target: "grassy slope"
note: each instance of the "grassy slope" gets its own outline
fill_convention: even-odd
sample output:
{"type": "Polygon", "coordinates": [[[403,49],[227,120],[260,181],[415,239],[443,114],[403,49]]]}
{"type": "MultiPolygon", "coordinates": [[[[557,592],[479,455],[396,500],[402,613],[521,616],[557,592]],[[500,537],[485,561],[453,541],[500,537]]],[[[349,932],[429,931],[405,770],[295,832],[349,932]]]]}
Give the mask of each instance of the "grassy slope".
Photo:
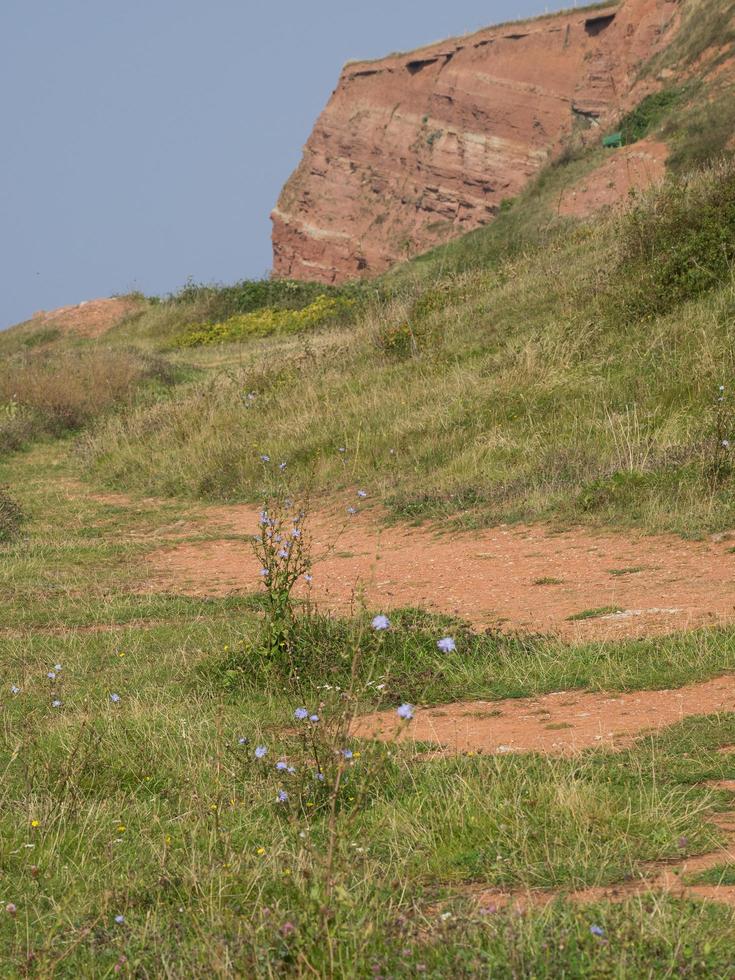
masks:
{"type": "MultiPolygon", "coordinates": [[[[390,501],[396,514],[418,518],[463,514],[465,522],[550,518],[624,524],[694,533],[731,526],[735,519],[728,481],[714,486],[708,476],[713,454],[713,409],[719,384],[729,385],[734,373],[732,334],[733,282],[724,279],[694,298],[659,313],[637,312],[648,290],[648,262],[632,270],[621,264],[621,241],[636,233],[616,216],[586,227],[550,226],[542,220],[567,179],[567,167],[558,167],[491,226],[402,268],[366,298],[358,324],[296,338],[267,340],[190,354],[202,365],[216,363],[225,368],[166,402],[111,420],[86,441],[86,459],[109,484],[149,492],[221,499],[256,496],[261,482],[260,452],[289,462],[292,471],[305,477],[317,459],[316,479],[321,488],[361,482],[390,501]],[[537,242],[521,249],[531,227],[537,242]]],[[[568,164],[577,174],[591,163],[586,159],[568,164]]]]}
{"type": "Polygon", "coordinates": [[[140,975],[194,976],[369,975],[376,967],[389,976],[454,976],[516,976],[727,975],[735,932],[729,912],[669,900],[587,908],[556,906],[519,918],[514,914],[480,915],[466,897],[465,884],[579,887],[634,875],[644,860],[676,856],[682,835],[692,852],[712,847],[716,833],[702,820],[726,799],[699,785],[702,779],[735,777],[733,757],[717,754],[717,746],[735,741],[735,727],[729,717],[692,720],[616,756],[592,751],[574,760],[546,760],[529,756],[423,761],[407,746],[387,755],[360,745],[335,823],[334,892],[327,900],[325,870],[330,815],[314,790],[308,749],[293,733],[293,705],[321,701],[325,721],[335,706],[318,686],[357,638],[384,675],[388,689],[380,696],[359,677],[357,695],[365,708],[401,699],[520,695],[566,686],[668,686],[734,667],[732,631],[707,631],[662,642],[569,648],[552,641],[473,637],[459,629],[457,658],[438,674],[434,640],[447,624],[416,613],[395,617],[395,631],[381,643],[364,635],[358,622],[310,624],[299,642],[314,660],[300,690],[290,692],[261,665],[232,674],[238,650],[258,644],[261,623],[248,598],[205,601],[141,594],[147,575],[142,559],[153,532],[160,541],[200,537],[197,506],[92,498],[74,483],[75,473],[56,448],[41,447],[2,466],[0,477],[15,484],[31,521],[20,544],[0,547],[2,730],[0,734],[0,891],[17,911],[0,915],[1,976],[105,976],[118,967],[140,975]],[[285,784],[273,766],[284,757],[298,768],[285,784]],[[256,764],[251,753],[255,744],[269,745],[267,762],[256,764]],[[286,784],[292,797],[286,807],[275,804],[276,790],[286,784]],[[592,922],[605,929],[606,943],[589,934],[592,922]],[[63,666],[55,682],[45,676],[57,662],[63,666]]]}

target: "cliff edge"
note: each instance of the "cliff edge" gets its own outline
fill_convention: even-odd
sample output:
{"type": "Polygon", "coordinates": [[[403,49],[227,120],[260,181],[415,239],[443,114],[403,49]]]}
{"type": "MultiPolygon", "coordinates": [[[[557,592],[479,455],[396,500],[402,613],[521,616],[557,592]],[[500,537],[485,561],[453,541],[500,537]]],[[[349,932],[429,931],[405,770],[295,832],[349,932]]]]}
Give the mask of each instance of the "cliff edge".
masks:
{"type": "Polygon", "coordinates": [[[285,186],[273,214],[274,273],[278,276],[332,283],[383,272],[394,263],[491,221],[504,199],[514,197],[577,129],[602,127],[655,88],[655,79],[640,80],[639,68],[675,35],[679,9],[675,0],[624,0],[622,4],[565,13],[488,29],[384,59],[347,64],[308,141],[300,164],[285,186]]]}

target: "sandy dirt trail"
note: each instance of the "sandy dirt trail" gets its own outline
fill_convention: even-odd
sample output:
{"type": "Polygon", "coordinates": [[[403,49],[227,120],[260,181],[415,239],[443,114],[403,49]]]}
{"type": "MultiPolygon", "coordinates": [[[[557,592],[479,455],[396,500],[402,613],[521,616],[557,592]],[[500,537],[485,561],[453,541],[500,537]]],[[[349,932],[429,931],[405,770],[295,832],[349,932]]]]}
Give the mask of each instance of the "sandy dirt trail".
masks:
{"type": "MultiPolygon", "coordinates": [[[[441,534],[430,527],[384,526],[380,509],[372,505],[350,520],[331,553],[315,565],[313,595],[320,609],[346,613],[358,599],[374,610],[413,606],[461,617],[477,629],[497,628],[557,634],[567,639],[617,638],[657,634],[735,620],[735,535],[719,535],[704,541],[686,541],[673,535],[653,536],[576,528],[557,533],[544,526],[503,526],[471,533],[441,534]],[[570,617],[602,608],[609,612],[574,621],[570,617]]],[[[222,539],[166,544],[150,554],[151,589],[215,596],[252,591],[258,587],[258,568],[247,541],[231,539],[257,532],[257,508],[239,505],[206,509],[206,529],[222,539]]],[[[311,522],[315,553],[324,553],[333,543],[344,521],[345,507],[320,511],[311,522]]]]}

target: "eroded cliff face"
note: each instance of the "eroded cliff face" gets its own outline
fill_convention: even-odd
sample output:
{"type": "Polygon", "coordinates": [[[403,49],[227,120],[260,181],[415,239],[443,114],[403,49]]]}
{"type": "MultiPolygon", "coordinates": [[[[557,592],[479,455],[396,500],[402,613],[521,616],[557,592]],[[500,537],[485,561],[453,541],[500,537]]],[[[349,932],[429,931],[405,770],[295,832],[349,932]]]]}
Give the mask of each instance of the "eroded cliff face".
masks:
{"type": "Polygon", "coordinates": [[[306,146],[301,164],[286,184],[273,215],[274,273],[280,276],[331,283],[382,272],[396,262],[492,220],[503,200],[515,195],[559,149],[575,127],[602,125],[650,91],[635,81],[640,65],[670,40],[676,30],[677,0],[626,0],[620,6],[555,16],[494,28],[385,59],[347,65],[306,146]]]}

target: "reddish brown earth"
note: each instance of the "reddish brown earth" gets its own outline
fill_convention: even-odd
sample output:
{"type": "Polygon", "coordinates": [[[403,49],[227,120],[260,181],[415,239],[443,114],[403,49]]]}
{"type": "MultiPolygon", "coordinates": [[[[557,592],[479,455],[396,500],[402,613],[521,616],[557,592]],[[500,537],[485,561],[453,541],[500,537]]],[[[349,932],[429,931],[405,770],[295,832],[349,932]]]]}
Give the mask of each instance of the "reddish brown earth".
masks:
{"type": "Polygon", "coordinates": [[[530,699],[510,699],[499,701],[473,701],[417,710],[409,726],[402,722],[393,710],[359,717],[351,727],[353,735],[390,740],[430,742],[437,746],[436,754],[467,752],[494,754],[537,752],[549,755],[569,755],[594,746],[620,750],[644,732],[654,732],[692,716],[735,711],[735,677],[724,676],[716,679],[674,690],[641,691],[619,694],[580,692],[561,692],[530,699]]]}
{"type": "Polygon", "coordinates": [[[564,192],[559,202],[558,213],[576,217],[587,217],[603,208],[626,202],[632,191],[642,191],[661,181],[666,174],[666,161],[669,154],[668,146],[660,142],[643,140],[628,147],[612,151],[608,160],[582,180],[564,192]]]}
{"type": "Polygon", "coordinates": [[[126,317],[140,308],[140,301],[129,297],[90,300],[77,305],[63,307],[52,311],[40,311],[34,315],[31,322],[35,325],[53,327],[65,333],[70,333],[87,338],[97,338],[116,326],[126,317]]]}
{"type": "Polygon", "coordinates": [[[410,53],[347,65],[305,148],[301,164],[285,186],[273,215],[274,269],[277,275],[327,282],[380,273],[395,262],[490,221],[504,199],[515,196],[558,150],[573,130],[590,126],[589,136],[596,139],[617,116],[662,83],[654,78],[640,82],[639,67],[675,36],[679,8],[673,0],[625,0],[621,5],[593,11],[578,11],[482,30],[472,35],[443,41],[410,53]]]}
{"type": "MultiPolygon", "coordinates": [[[[735,620],[735,540],[726,535],[702,542],[685,541],[672,535],[648,536],[575,529],[557,533],[542,526],[507,526],[471,533],[442,535],[427,527],[383,526],[378,509],[367,509],[350,521],[331,552],[314,565],[313,597],[320,608],[345,613],[360,600],[375,610],[414,606],[461,617],[478,629],[499,628],[558,634],[569,639],[612,638],[647,635],[735,620]],[[573,622],[569,616],[606,607],[621,610],[573,622]]],[[[209,534],[220,534],[222,539],[166,545],[150,554],[152,588],[196,595],[223,595],[257,589],[258,568],[248,543],[230,537],[252,535],[257,531],[257,509],[245,506],[207,508],[205,525],[209,534]]],[[[312,520],[315,554],[324,554],[334,542],[343,519],[339,512],[325,510],[312,520]]]]}

